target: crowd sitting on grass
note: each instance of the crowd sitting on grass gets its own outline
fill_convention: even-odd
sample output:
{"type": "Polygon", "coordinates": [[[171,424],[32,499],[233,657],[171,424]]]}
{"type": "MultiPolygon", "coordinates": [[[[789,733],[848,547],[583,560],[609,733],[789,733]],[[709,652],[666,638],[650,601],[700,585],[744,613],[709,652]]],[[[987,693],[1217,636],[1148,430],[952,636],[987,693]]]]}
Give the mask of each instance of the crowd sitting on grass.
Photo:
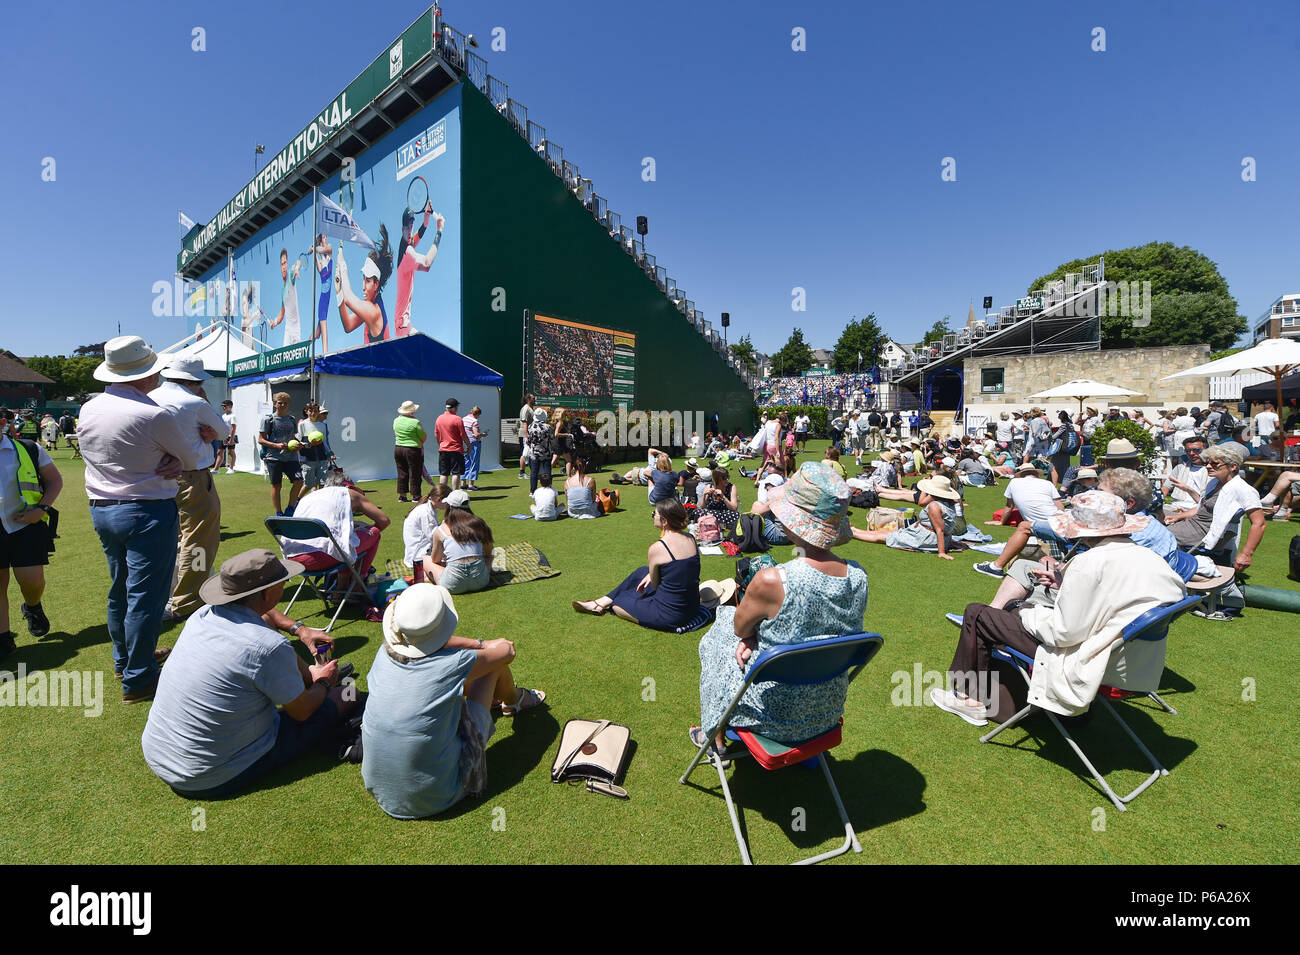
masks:
{"type": "MultiPolygon", "coordinates": [[[[1248,453],[1235,443],[1211,445],[1195,429],[1180,442],[1185,459],[1164,481],[1171,507],[1164,507],[1130,442],[1111,440],[1097,468],[1074,468],[1058,444],[1044,478],[1041,412],[1024,428],[1026,460],[1004,475],[1012,451],[992,440],[918,438],[881,451],[862,473],[847,478],[839,448],[799,466],[794,435],[781,415],[756,435],[765,460],[753,475],[758,498],[752,508],[767,544],[793,544],[798,557],[728,587],[704,581],[691,517],[712,516],[724,530],[742,521],[730,443],[708,436],[680,470],[657,448],[623,480],[646,485],[655,538],[643,564],[605,595],[571,604],[581,614],[617,616],[648,629],[679,633],[712,622],[699,644],[701,721],[689,734],[696,746],[708,745],[753,656],[767,648],[863,630],[868,579],[860,566],[831,552],[851,539],[953,559],[963,528],[963,487],[989,486],[1010,475],[998,524],[1015,529],[997,558],[974,567],[999,582],[990,604],[968,604],[950,668],[953,687],[933,694],[933,703],[977,726],[998,715],[998,701],[982,690],[997,645],[1035,655],[1030,701],[1064,716],[1083,712],[1105,678],[1116,633],[1145,610],[1180,599],[1190,581],[1234,549],[1233,570],[1248,569],[1265,530],[1266,508],[1300,494],[1300,473],[1286,471],[1263,500],[1239,475],[1248,453]],[[889,530],[851,527],[847,510],[855,491],[916,505],[918,520],[889,530]],[[1247,540],[1236,549],[1236,517],[1248,520],[1247,540]],[[1035,562],[1022,557],[1032,539],[1047,553],[1035,562]],[[916,480],[902,488],[900,469],[916,480]]],[[[175,478],[192,462],[174,419],[132,393],[157,382],[157,355],[132,343],[107,349],[113,401],[90,410],[84,447],[93,517],[114,575],[109,624],[126,703],[154,699],[141,742],[145,761],[161,780],[186,799],[234,796],[325,741],[361,765],[362,780],[383,811],[397,818],[425,818],[484,790],[494,710],[507,718],[542,706],[547,694],[515,684],[513,641],[461,637],[453,596],[484,590],[491,582],[494,536],[464,491],[436,483],[404,518],[403,553],[414,583],[383,610],[368,609],[383,636],[368,677],[369,695],[345,686],[330,637],[276,610],[287,585],[305,572],[352,571],[363,590],[390,518],[339,470],[328,470],[296,503],[295,519],[320,521],[327,535],[281,541],[283,558],[260,548],[231,557],[199,588],[203,606],[189,618],[162,672],[155,651],[163,601],[127,587],[125,558],[117,564],[110,543],[140,531],[113,523],[146,492],[173,520],[150,538],[152,574],[164,569],[175,543],[175,478]],[[110,412],[154,429],[160,440],[143,451],[102,419],[110,412]],[[131,484],[107,480],[111,464],[131,459],[131,484]],[[281,634],[296,638],[315,663],[303,661],[281,634]]],[[[566,419],[535,409],[528,433],[533,518],[597,517],[597,484],[583,455],[562,449],[566,419]],[[565,508],[551,477],[558,454],[566,454],[565,508]]],[[[791,745],[829,731],[842,716],[847,675],[827,683],[790,688],[755,685],[729,720],[791,745]]],[[[22,525],[43,521],[61,484],[46,455],[26,463],[0,420],[0,466],[39,471],[39,501],[23,476],[15,479],[21,502],[5,491],[5,630],[9,567],[20,582],[29,629],[36,633],[43,615],[28,572],[42,562],[19,548],[22,525]]],[[[1162,662],[1140,648],[1127,653],[1128,675],[1139,684],[1162,662]]],[[[282,423],[271,420],[261,443],[280,451],[282,423]]],[[[1052,444],[1075,424],[1062,412],[1052,444]]],[[[303,421],[316,426],[320,409],[310,409],[303,421]]]]}

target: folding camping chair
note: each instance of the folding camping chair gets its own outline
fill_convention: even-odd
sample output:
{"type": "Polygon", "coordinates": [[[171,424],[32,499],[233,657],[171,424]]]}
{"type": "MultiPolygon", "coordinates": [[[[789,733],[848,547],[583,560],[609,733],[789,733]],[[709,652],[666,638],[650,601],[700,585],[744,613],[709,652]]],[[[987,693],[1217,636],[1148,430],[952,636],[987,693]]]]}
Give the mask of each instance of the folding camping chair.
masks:
{"type": "Polygon", "coordinates": [[[723,760],[751,755],[763,769],[772,770],[799,763],[819,763],[844,826],[845,842],[837,848],[802,860],[795,864],[810,865],[847,853],[851,847],[858,854],[862,850],[829,769],[829,750],[841,743],[842,720],[831,730],[815,738],[793,745],[783,744],[747,728],[729,729],[729,720],[747,690],[755,682],[772,682],[796,685],[823,683],[851,669],[849,684],[882,647],[884,637],[870,632],[768,648],[751,660],[744,682],[726,709],[717,726],[706,728],[704,740],[679,782],[684,785],[695,768],[706,755],[717,771],[743,862],[746,866],[753,863],[728,784],[723,760]],[[713,740],[724,731],[727,740],[741,743],[744,747],[718,754],[713,748],[713,740]]]}
{"type": "MultiPolygon", "coordinates": [[[[1118,713],[1101,692],[1093,700],[1102,704],[1103,709],[1111,715],[1152,765],[1152,773],[1126,796],[1117,795],[1053,712],[1042,710],[1119,811],[1126,811],[1127,804],[1161,777],[1169,774],[1118,713]]],[[[1158,642],[1167,639],[1169,626],[1177,618],[1202,602],[1203,597],[1199,594],[1146,611],[1122,629],[1117,639],[1125,644],[1131,640],[1158,642]]],[[[1009,647],[997,647],[992,654],[993,660],[1011,664],[1029,684],[1034,658],[1009,647]]],[[[1003,731],[1015,725],[1040,707],[1028,704],[996,729],[979,738],[981,743],[987,743],[1003,731]]],[[[1168,712],[1175,712],[1153,692],[1147,691],[1168,712]]],[[[1121,644],[1112,649],[1112,654],[1124,652],[1121,644]]]]}
{"type": "MultiPolygon", "coordinates": [[[[325,629],[326,633],[330,632],[342,608],[354,591],[364,597],[365,591],[357,564],[338,560],[333,565],[316,570],[305,570],[284,612],[288,614],[304,586],[308,586],[316,597],[322,600],[328,611],[331,600],[318,584],[323,584],[326,575],[342,571],[349,579],[348,588],[338,600],[333,616],[325,629]]],[[[263,522],[274,537],[284,559],[292,559],[284,554],[283,539],[302,541],[321,539],[328,539],[337,553],[347,554],[347,548],[340,545],[326,524],[319,519],[288,517],[267,517],[263,522]]]]}

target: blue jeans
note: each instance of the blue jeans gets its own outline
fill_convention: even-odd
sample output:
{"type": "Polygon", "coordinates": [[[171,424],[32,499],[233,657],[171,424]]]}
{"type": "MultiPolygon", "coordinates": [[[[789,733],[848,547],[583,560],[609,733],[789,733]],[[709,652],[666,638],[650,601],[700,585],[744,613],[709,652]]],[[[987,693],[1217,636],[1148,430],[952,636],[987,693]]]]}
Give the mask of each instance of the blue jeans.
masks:
{"type": "Polygon", "coordinates": [[[161,628],[161,618],[173,584],[173,574],[177,556],[178,512],[175,500],[158,500],[91,508],[92,523],[99,537],[108,562],[111,582],[107,608],[107,625],[113,648],[114,669],[123,673],[123,693],[145,691],[157,681],[159,670],[153,657],[161,628]]]}
{"type": "Polygon", "coordinates": [[[482,441],[471,441],[469,444],[469,451],[466,460],[464,475],[464,480],[470,483],[474,483],[477,479],[479,475],[479,467],[482,445],[482,441]]]}

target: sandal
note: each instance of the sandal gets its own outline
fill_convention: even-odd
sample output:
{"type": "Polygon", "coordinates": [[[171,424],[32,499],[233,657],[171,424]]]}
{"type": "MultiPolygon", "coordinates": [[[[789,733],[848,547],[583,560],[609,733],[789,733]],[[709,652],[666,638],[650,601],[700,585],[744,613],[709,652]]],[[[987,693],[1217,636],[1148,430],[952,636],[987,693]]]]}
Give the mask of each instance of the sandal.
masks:
{"type": "MultiPolygon", "coordinates": [[[[724,770],[731,768],[732,760],[726,756],[725,751],[719,749],[715,741],[709,749],[708,754],[711,760],[716,759],[724,770]]],[[[701,726],[692,726],[688,732],[688,738],[697,749],[704,744],[704,734],[701,726]]]]}
{"type": "Polygon", "coordinates": [[[595,601],[580,601],[574,600],[571,605],[576,612],[597,616],[603,615],[607,612],[607,608],[599,604],[595,601]],[[596,610],[589,609],[588,604],[596,607],[596,610]]]}
{"type": "Polygon", "coordinates": [[[546,698],[546,693],[541,690],[520,687],[518,698],[513,706],[502,704],[500,713],[505,717],[512,717],[527,710],[541,706],[546,698]]]}

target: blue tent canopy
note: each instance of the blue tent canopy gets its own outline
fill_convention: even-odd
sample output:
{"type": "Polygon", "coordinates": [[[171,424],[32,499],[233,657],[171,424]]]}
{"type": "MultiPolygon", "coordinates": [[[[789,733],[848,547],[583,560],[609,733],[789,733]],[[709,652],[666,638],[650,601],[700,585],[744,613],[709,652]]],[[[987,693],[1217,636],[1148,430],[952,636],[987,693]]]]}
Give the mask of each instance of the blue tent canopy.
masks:
{"type": "MultiPolygon", "coordinates": [[[[421,332],[412,335],[335,352],[315,359],[314,370],[320,374],[361,377],[420,380],[470,384],[501,388],[504,382],[503,375],[421,332]]],[[[242,376],[231,381],[233,387],[307,371],[306,366],[288,367],[242,376]]]]}
{"type": "Polygon", "coordinates": [[[501,374],[421,332],[409,336],[330,354],[316,359],[314,368],[318,373],[347,376],[425,380],[502,387],[505,380],[501,374]]]}

